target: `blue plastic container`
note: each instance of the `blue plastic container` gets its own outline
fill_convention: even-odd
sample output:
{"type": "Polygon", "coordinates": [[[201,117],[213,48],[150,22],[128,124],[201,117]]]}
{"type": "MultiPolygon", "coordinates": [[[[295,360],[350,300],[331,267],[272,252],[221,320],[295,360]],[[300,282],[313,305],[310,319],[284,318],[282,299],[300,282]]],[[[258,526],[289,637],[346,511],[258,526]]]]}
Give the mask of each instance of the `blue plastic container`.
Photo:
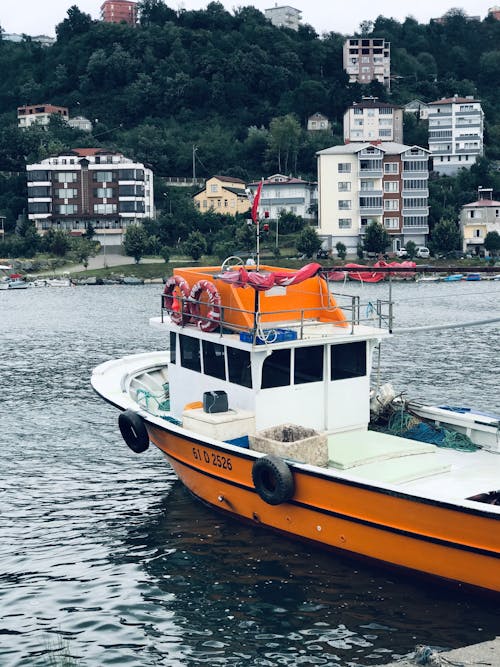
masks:
{"type": "MultiPolygon", "coordinates": [[[[264,337],[257,336],[255,340],[257,345],[277,343],[282,342],[296,340],[297,338],[297,331],[279,328],[267,329],[263,331],[264,337]]],[[[253,334],[246,332],[240,332],[240,340],[243,342],[253,343],[253,334]]]]}

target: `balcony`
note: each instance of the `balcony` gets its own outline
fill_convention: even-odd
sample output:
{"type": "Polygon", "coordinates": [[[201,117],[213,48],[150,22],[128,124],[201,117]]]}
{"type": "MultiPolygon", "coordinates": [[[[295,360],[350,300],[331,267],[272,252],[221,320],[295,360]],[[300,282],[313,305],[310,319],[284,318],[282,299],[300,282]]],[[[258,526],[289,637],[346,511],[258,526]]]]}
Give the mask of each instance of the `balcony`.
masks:
{"type": "Polygon", "coordinates": [[[414,226],[408,226],[403,224],[402,228],[401,230],[403,234],[423,234],[427,235],[429,233],[429,229],[428,225],[414,226]]]}
{"type": "Polygon", "coordinates": [[[429,194],[429,190],[427,189],[403,189],[401,193],[402,197],[423,197],[428,198],[429,194]]]}

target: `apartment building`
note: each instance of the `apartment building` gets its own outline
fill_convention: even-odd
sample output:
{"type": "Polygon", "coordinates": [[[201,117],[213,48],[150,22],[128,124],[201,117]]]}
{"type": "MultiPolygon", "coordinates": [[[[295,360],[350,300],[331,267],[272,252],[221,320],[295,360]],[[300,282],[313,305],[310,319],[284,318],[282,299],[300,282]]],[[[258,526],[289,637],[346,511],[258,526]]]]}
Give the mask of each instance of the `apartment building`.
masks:
{"type": "Polygon", "coordinates": [[[500,234],[500,202],[493,200],[493,193],[492,189],[486,188],[479,188],[477,201],[464,205],[461,210],[460,217],[460,226],[462,235],[463,251],[469,253],[477,255],[484,255],[485,252],[484,243],[487,233],[495,231],[500,234]]]}
{"type": "Polygon", "coordinates": [[[488,9],[488,16],[493,18],[497,20],[500,20],[500,6],[495,6],[488,9]]]}
{"type": "Polygon", "coordinates": [[[360,37],[347,39],[343,48],[343,66],[349,77],[349,82],[352,83],[368,84],[374,80],[378,81],[390,90],[390,43],[381,38],[366,38],[360,37]]]}
{"type": "Polygon", "coordinates": [[[57,115],[67,121],[69,117],[69,113],[68,108],[64,107],[56,106],[49,104],[41,104],[37,105],[24,105],[17,108],[18,127],[23,128],[27,128],[34,124],[45,126],[49,124],[51,115],[57,115]]]}
{"type": "Polygon", "coordinates": [[[484,115],[480,101],[470,96],[463,98],[456,95],[451,98],[444,98],[429,104],[429,148],[433,162],[433,170],[439,174],[448,175],[454,175],[462,168],[470,168],[484,152],[483,136],[484,128],[484,115]]]}
{"type": "Polygon", "coordinates": [[[348,144],[335,146],[318,152],[319,220],[319,233],[328,240],[331,248],[339,241],[345,244],[349,253],[355,253],[358,243],[363,237],[367,226],[374,221],[384,226],[391,238],[391,250],[396,251],[410,240],[424,246],[428,232],[428,175],[428,150],[420,147],[388,142],[376,144],[352,142],[348,144]]]}
{"type": "Polygon", "coordinates": [[[28,218],[34,222],[37,229],[42,235],[52,228],[65,230],[75,236],[82,235],[90,222],[96,231],[95,238],[105,245],[122,245],[123,235],[129,225],[140,223],[145,218],[154,216],[153,183],[153,172],[144,165],[127,158],[123,154],[96,148],[77,148],[27,166],[28,196],[28,218]]]}
{"type": "Polygon", "coordinates": [[[101,20],[110,23],[119,23],[124,22],[130,25],[137,25],[137,3],[131,0],[105,0],[101,7],[101,20]]]}
{"type": "Polygon", "coordinates": [[[377,141],[403,143],[403,111],[402,107],[379,102],[377,98],[371,97],[363,97],[361,102],[353,104],[344,114],[343,125],[345,142],[359,141],[364,142],[372,142],[377,141]]]}
{"type": "MultiPolygon", "coordinates": [[[[265,179],[263,183],[258,211],[261,218],[266,211],[270,219],[277,220],[281,214],[286,212],[291,213],[311,222],[316,220],[317,200],[317,183],[311,182],[281,174],[274,174],[265,179]]],[[[253,182],[248,185],[254,195],[260,182],[253,182]]]]}
{"type": "Polygon", "coordinates": [[[274,7],[264,10],[265,17],[270,20],[273,25],[277,27],[285,27],[293,30],[298,31],[301,22],[302,12],[299,10],[290,6],[279,6],[276,2],[274,7]]]}

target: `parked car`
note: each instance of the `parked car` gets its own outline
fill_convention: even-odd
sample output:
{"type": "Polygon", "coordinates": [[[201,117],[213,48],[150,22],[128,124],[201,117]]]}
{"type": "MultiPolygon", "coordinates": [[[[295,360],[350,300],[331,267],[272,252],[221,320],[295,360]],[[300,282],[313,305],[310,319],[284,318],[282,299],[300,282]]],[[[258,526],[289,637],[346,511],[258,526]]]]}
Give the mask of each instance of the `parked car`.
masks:
{"type": "Polygon", "coordinates": [[[403,247],[398,250],[395,251],[395,255],[400,258],[406,257],[407,256],[407,252],[405,248],[403,247]]]}
{"type": "Polygon", "coordinates": [[[320,249],[319,251],[318,249],[317,256],[316,254],[317,259],[328,259],[329,257],[329,251],[325,249],[320,249]]]}
{"type": "Polygon", "coordinates": [[[416,257],[420,258],[425,259],[429,258],[430,254],[429,248],[421,246],[417,247],[415,253],[416,257]]]}

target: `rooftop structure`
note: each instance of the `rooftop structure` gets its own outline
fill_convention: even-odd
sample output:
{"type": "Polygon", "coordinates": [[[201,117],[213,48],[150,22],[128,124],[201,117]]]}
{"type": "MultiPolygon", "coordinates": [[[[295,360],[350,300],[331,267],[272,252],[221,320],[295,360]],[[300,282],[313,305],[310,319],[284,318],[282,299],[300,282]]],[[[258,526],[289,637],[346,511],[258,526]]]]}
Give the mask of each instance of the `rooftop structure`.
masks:
{"type": "Polygon", "coordinates": [[[390,43],[381,38],[356,38],[348,38],[344,43],[343,52],[343,66],[349,77],[349,82],[354,83],[367,84],[374,80],[378,81],[383,84],[386,88],[390,89],[390,43]]]}
{"type": "Polygon", "coordinates": [[[368,142],[381,141],[393,141],[399,143],[403,142],[403,111],[401,107],[380,102],[374,97],[363,97],[361,102],[355,102],[344,114],[344,142],[357,141],[368,142]]]}
{"type": "Polygon", "coordinates": [[[105,0],[101,7],[101,18],[104,22],[113,23],[120,23],[124,22],[130,25],[136,25],[137,21],[137,3],[131,0],[105,0]]]}
{"type": "Polygon", "coordinates": [[[302,12],[299,10],[290,6],[279,6],[275,2],[275,6],[264,11],[265,16],[271,21],[271,23],[277,27],[285,27],[297,31],[300,25],[302,12]]]}

